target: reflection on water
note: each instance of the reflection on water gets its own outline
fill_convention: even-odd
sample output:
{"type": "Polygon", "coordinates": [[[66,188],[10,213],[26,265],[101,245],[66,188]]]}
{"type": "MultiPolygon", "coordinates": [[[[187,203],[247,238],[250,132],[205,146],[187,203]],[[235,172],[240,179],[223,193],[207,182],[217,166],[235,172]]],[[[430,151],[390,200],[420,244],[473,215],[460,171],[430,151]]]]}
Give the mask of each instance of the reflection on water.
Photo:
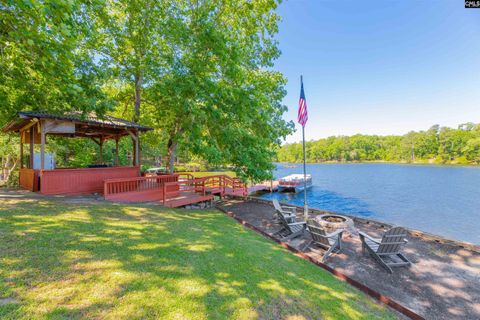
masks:
{"type": "MultiPolygon", "coordinates": [[[[322,189],[314,186],[307,190],[307,200],[310,207],[323,209],[329,211],[348,214],[354,214],[366,217],[372,216],[373,212],[368,209],[368,204],[365,202],[359,199],[351,197],[345,197],[338,193],[322,189]]],[[[294,205],[303,206],[304,196],[303,191],[297,194],[293,193],[283,193],[276,192],[267,194],[262,197],[269,199],[276,198],[280,201],[287,202],[294,205]]]]}
{"type": "MultiPolygon", "coordinates": [[[[335,212],[367,217],[432,233],[459,240],[480,244],[480,167],[474,167],[395,165],[391,164],[307,164],[307,173],[312,174],[313,186],[307,191],[308,206],[335,212]]],[[[274,197],[295,205],[303,205],[303,193],[275,193],[262,195],[263,199],[274,197]]],[[[302,173],[302,166],[291,167],[281,164],[274,173],[277,178],[296,173],[302,173]]]]}

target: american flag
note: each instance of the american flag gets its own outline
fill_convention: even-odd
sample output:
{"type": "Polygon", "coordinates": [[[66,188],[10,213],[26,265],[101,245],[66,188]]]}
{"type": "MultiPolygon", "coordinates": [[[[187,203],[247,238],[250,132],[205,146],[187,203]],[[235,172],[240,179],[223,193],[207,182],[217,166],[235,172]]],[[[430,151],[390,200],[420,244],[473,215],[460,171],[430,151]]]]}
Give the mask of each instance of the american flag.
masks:
{"type": "Polygon", "coordinates": [[[298,117],[298,123],[300,123],[304,127],[308,119],[308,115],[307,108],[306,100],[304,92],[303,81],[303,79],[301,79],[301,89],[299,102],[298,117]]]}

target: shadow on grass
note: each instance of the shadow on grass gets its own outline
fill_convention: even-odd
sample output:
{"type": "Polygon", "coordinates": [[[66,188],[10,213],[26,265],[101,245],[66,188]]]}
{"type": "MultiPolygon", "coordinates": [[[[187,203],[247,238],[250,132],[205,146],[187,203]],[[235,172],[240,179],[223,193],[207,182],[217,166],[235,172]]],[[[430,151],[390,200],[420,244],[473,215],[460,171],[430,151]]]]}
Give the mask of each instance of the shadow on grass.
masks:
{"type": "Polygon", "coordinates": [[[74,206],[45,200],[25,203],[18,199],[0,208],[0,260],[3,266],[0,272],[1,284],[18,303],[0,305],[0,318],[80,318],[84,317],[117,318],[191,318],[200,319],[251,318],[274,319],[293,317],[300,319],[367,319],[393,317],[389,312],[349,286],[334,279],[331,275],[292,255],[279,246],[244,228],[218,211],[195,211],[175,210],[149,206],[132,206],[111,204],[79,205],[74,206]]]}

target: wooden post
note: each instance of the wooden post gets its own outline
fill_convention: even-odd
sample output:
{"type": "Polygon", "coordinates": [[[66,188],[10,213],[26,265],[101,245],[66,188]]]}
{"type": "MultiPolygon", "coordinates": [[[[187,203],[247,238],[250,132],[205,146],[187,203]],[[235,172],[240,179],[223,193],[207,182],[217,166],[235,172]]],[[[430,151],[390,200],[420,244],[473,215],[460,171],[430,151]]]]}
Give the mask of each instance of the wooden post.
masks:
{"type": "Polygon", "coordinates": [[[142,165],[141,164],[141,152],[140,143],[139,134],[137,130],[136,135],[137,133],[136,146],[136,161],[138,166],[142,165]]]}
{"type": "Polygon", "coordinates": [[[43,170],[45,166],[45,134],[46,136],[45,127],[45,123],[43,120],[41,123],[41,153],[40,158],[41,156],[41,162],[40,169],[43,170]]]}
{"type": "Polygon", "coordinates": [[[23,163],[23,139],[24,133],[25,132],[21,131],[20,136],[20,167],[22,170],[24,166],[23,163]]]}
{"type": "Polygon", "coordinates": [[[132,165],[135,166],[136,166],[136,153],[137,155],[136,148],[137,146],[136,139],[133,135],[132,138],[132,143],[133,147],[132,156],[132,165]]]}
{"type": "Polygon", "coordinates": [[[29,168],[32,169],[34,168],[34,128],[32,127],[30,127],[29,136],[30,140],[29,151],[30,156],[29,161],[29,168]]]}
{"type": "Polygon", "coordinates": [[[136,148],[135,146],[135,161],[137,166],[140,166],[140,152],[139,139],[138,134],[135,141],[136,148]]]}
{"type": "Polygon", "coordinates": [[[104,137],[102,137],[104,136],[100,137],[99,142],[99,163],[102,164],[103,162],[103,149],[104,137]]]}
{"type": "Polygon", "coordinates": [[[167,192],[166,182],[163,182],[163,206],[167,205],[166,204],[167,192]]]}
{"type": "Polygon", "coordinates": [[[115,165],[118,166],[119,166],[119,140],[118,135],[115,139],[115,149],[116,153],[115,158],[115,165]]]}

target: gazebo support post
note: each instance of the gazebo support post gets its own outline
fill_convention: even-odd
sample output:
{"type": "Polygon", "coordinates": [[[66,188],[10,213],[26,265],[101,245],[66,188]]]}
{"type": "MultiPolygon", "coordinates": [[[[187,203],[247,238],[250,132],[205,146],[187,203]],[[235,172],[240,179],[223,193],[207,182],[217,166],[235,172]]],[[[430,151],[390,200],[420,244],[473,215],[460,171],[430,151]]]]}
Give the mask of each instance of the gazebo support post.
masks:
{"type": "Polygon", "coordinates": [[[104,140],[103,135],[101,138],[100,136],[99,143],[99,163],[102,164],[103,162],[103,146],[104,140]]]}
{"type": "Polygon", "coordinates": [[[141,164],[140,162],[141,154],[140,141],[138,131],[137,133],[137,140],[136,145],[137,143],[136,149],[137,165],[140,166],[141,164]]]}
{"type": "Polygon", "coordinates": [[[135,148],[135,141],[132,137],[132,166],[135,166],[136,159],[135,158],[136,151],[135,148]]]}
{"type": "Polygon", "coordinates": [[[24,133],[22,130],[20,133],[20,169],[23,169],[24,165],[23,167],[23,139],[24,133]]]}
{"type": "Polygon", "coordinates": [[[119,166],[119,139],[117,135],[115,138],[115,165],[118,166],[119,166]]]}
{"type": "Polygon", "coordinates": [[[103,144],[105,140],[103,136],[99,138],[98,141],[93,137],[89,137],[99,146],[99,154],[98,158],[97,163],[101,164],[103,161],[103,144]]]}
{"type": "Polygon", "coordinates": [[[30,153],[29,160],[29,168],[32,169],[34,168],[34,127],[30,127],[29,134],[30,139],[29,140],[29,155],[30,153]]]}
{"type": "Polygon", "coordinates": [[[43,120],[41,123],[41,150],[40,158],[41,165],[40,163],[40,168],[42,171],[45,167],[45,144],[46,132],[45,123],[43,120]]]}

